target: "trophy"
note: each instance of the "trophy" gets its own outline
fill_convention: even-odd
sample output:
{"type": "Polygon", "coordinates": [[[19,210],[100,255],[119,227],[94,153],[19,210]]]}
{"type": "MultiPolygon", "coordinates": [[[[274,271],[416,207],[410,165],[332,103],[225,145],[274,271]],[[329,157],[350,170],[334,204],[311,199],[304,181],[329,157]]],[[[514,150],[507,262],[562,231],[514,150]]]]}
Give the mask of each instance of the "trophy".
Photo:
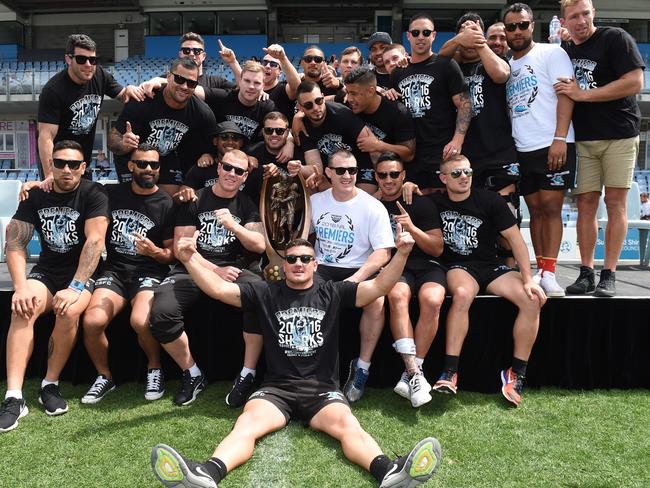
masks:
{"type": "Polygon", "coordinates": [[[303,176],[299,173],[293,177],[281,171],[280,173],[264,180],[260,198],[260,213],[263,224],[266,246],[266,252],[269,262],[264,271],[264,275],[267,281],[278,281],[284,278],[282,271],[282,262],[284,258],[287,244],[294,239],[300,238],[307,239],[310,230],[311,220],[310,201],[303,176]]]}

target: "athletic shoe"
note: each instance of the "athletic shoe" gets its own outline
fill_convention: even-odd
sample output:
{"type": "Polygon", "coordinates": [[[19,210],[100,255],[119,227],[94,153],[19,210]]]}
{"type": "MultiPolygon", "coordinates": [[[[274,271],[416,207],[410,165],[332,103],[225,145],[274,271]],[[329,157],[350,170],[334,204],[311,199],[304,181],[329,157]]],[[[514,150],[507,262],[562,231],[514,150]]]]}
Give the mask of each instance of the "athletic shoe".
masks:
{"type": "Polygon", "coordinates": [[[615,272],[607,269],[602,269],[600,272],[599,282],[594,291],[594,296],[603,297],[613,297],[616,295],[616,291],[615,272]]]}
{"type": "Polygon", "coordinates": [[[159,368],[153,368],[147,370],[147,384],[145,394],[144,396],[146,400],[151,401],[158,400],[164,395],[165,391],[165,387],[164,376],[163,371],[159,368]]]}
{"type": "Polygon", "coordinates": [[[389,471],[382,480],[379,488],[411,488],[419,485],[430,479],[439,467],[441,462],[441,447],[437,439],[430,437],[422,440],[412,449],[408,456],[402,457],[395,460],[393,465],[389,471]]]}
{"type": "Polygon", "coordinates": [[[564,297],[565,293],[564,289],[557,283],[556,277],[554,273],[548,271],[544,271],[541,278],[540,285],[545,292],[548,297],[564,297]]]}
{"type": "Polygon", "coordinates": [[[225,399],[226,404],[234,408],[238,408],[243,406],[252,392],[254,386],[255,378],[250,372],[244,377],[240,376],[234,381],[232,389],[228,394],[225,399]]]}
{"type": "Polygon", "coordinates": [[[152,449],[151,458],[151,466],[154,473],[165,486],[172,488],[217,488],[217,482],[210,476],[208,471],[202,464],[186,459],[172,448],[164,444],[159,444],[152,449]]]}
{"type": "Polygon", "coordinates": [[[595,289],[595,280],[594,271],[592,268],[585,266],[581,266],[579,275],[575,282],[566,288],[566,293],[574,295],[582,295],[593,292],[595,289]]]}
{"type": "Polygon", "coordinates": [[[115,385],[112,380],[103,375],[99,375],[88,391],[81,399],[81,404],[95,404],[101,401],[107,394],[115,389],[115,385]]]}
{"type": "Polygon", "coordinates": [[[502,383],[502,395],[517,408],[520,404],[521,400],[521,394],[523,390],[524,376],[520,376],[514,373],[510,367],[509,370],[501,371],[500,375],[502,383]]]}
{"type": "Polygon", "coordinates": [[[407,371],[404,371],[401,376],[393,391],[400,396],[407,399],[411,399],[410,398],[409,376],[407,371]]]}
{"type": "Polygon", "coordinates": [[[427,403],[433,399],[430,394],[431,386],[421,372],[417,372],[409,381],[409,386],[410,400],[413,407],[417,408],[427,403]]]}
{"type": "Polygon", "coordinates": [[[24,399],[20,399],[13,397],[9,397],[2,402],[0,406],[0,432],[7,432],[14,429],[18,426],[18,420],[27,415],[29,411],[24,399]]]}
{"type": "Polygon", "coordinates": [[[192,377],[189,370],[184,370],[181,382],[181,388],[175,396],[174,403],[179,406],[185,406],[191,404],[202,390],[206,387],[206,382],[204,377],[202,374],[192,377]]]}
{"type": "Polygon", "coordinates": [[[63,414],[68,411],[68,404],[61,394],[58,385],[51,383],[39,390],[39,396],[38,400],[40,404],[44,406],[46,415],[55,416],[63,414]]]}
{"type": "Polygon", "coordinates": [[[541,281],[543,273],[543,270],[539,268],[533,277],[533,281],[537,284],[539,285],[541,281]]]}
{"type": "Polygon", "coordinates": [[[455,395],[457,392],[457,373],[449,370],[445,370],[441,375],[438,380],[433,386],[432,390],[440,393],[453,394],[455,395]]]}
{"type": "Polygon", "coordinates": [[[360,400],[364,392],[365,384],[369,375],[369,371],[357,366],[357,357],[351,361],[350,366],[349,375],[343,389],[345,396],[351,404],[360,400]]]}

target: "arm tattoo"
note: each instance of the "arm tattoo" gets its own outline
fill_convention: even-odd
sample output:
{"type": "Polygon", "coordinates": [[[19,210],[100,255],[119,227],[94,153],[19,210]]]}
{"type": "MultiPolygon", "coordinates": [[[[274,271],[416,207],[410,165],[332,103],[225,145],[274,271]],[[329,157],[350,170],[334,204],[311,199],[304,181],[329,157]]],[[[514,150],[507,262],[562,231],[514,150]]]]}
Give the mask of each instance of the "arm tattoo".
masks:
{"type": "Polygon", "coordinates": [[[466,134],[472,117],[471,112],[471,104],[468,90],[459,94],[459,105],[457,111],[456,128],[456,132],[463,134],[466,134]]]}
{"type": "Polygon", "coordinates": [[[77,270],[75,274],[75,278],[84,283],[88,280],[95,270],[100,259],[102,248],[102,243],[89,240],[87,240],[84,245],[81,254],[77,270]]]}
{"type": "Polygon", "coordinates": [[[246,224],[245,224],[244,228],[248,230],[262,234],[264,234],[264,230],[263,225],[261,222],[251,222],[246,224]]]}
{"type": "Polygon", "coordinates": [[[7,228],[6,251],[24,251],[32,237],[34,230],[33,224],[18,220],[12,219],[7,228]]]}

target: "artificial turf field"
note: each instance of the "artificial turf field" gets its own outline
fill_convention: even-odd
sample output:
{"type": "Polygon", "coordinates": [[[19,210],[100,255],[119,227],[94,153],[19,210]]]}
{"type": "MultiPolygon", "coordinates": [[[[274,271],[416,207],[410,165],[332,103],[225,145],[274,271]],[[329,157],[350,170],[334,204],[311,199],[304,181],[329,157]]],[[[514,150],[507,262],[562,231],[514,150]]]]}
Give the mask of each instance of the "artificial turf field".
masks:
{"type": "MultiPolygon", "coordinates": [[[[417,410],[390,390],[369,389],[353,410],[366,430],[372,434],[388,456],[404,454],[421,438],[431,435],[440,439],[443,452],[442,468],[426,486],[467,487],[650,487],[650,394],[648,390],[579,392],[553,389],[525,390],[521,408],[510,408],[499,394],[490,395],[461,392],[455,397],[435,395],[432,402],[417,410]]],[[[179,382],[168,382],[166,397],[153,403],[143,400],[144,385],[132,383],[121,385],[96,406],[80,405],[79,400],[88,387],[63,382],[60,387],[70,406],[68,414],[49,419],[37,403],[38,381],[29,380],[24,389],[30,411],[16,430],[0,435],[0,488],[45,487],[159,487],[149,465],[151,446],[165,442],[190,458],[202,460],[210,456],[218,440],[228,433],[239,411],[228,408],[223,400],[230,384],[212,383],[191,406],[178,408],[170,400],[179,382]]],[[[345,459],[336,441],[294,423],[259,442],[252,461],[230,473],[219,487],[375,487],[371,476],[345,459]]]]}

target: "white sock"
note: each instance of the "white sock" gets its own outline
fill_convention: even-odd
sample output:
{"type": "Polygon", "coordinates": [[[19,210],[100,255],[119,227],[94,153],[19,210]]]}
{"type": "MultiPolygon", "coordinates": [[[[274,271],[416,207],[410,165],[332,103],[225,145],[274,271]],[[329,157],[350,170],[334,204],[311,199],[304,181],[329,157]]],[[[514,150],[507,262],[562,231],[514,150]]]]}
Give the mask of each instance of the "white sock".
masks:
{"type": "Polygon", "coordinates": [[[5,397],[5,399],[12,398],[23,399],[23,397],[22,390],[7,390],[5,397]]]}
{"type": "Polygon", "coordinates": [[[423,368],[424,358],[422,358],[416,357],[415,360],[417,366],[422,370],[423,368]]]}
{"type": "Polygon", "coordinates": [[[241,371],[240,374],[240,375],[242,378],[246,378],[247,375],[251,373],[254,378],[256,375],[256,371],[255,369],[251,369],[244,366],[241,371]]]}
{"type": "Polygon", "coordinates": [[[41,388],[43,388],[48,385],[51,384],[59,385],[59,381],[51,381],[44,379],[43,379],[41,383],[41,388]]]}
{"type": "Polygon", "coordinates": [[[358,358],[357,361],[357,367],[361,368],[367,371],[369,371],[371,364],[371,362],[366,362],[358,358]]]}
{"type": "Polygon", "coordinates": [[[196,377],[201,375],[202,374],[201,371],[196,364],[195,362],[189,369],[189,371],[192,377],[196,377]]]}

